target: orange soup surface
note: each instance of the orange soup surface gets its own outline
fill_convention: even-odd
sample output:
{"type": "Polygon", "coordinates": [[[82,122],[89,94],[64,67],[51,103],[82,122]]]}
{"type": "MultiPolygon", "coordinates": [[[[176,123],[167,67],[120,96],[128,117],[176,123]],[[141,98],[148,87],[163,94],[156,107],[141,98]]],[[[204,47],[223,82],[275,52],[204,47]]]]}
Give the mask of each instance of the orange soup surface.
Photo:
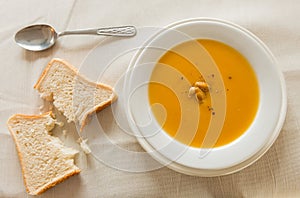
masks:
{"type": "MultiPolygon", "coordinates": [[[[212,147],[219,147],[230,143],[240,137],[248,128],[254,120],[258,108],[259,100],[259,92],[258,83],[254,72],[250,64],[245,57],[233,48],[221,42],[212,40],[201,39],[194,41],[189,41],[178,45],[168,51],[160,58],[151,75],[148,91],[151,109],[157,121],[166,133],[180,142],[193,147],[203,147],[203,141],[207,135],[210,122],[214,115],[220,113],[214,109],[212,97],[214,91],[214,80],[218,75],[215,73],[202,72],[197,66],[197,61],[191,61],[185,56],[178,52],[197,57],[197,51],[193,50],[191,46],[198,42],[202,47],[206,53],[210,55],[218,70],[224,86],[223,92],[226,102],[225,121],[223,118],[223,124],[220,128],[217,139],[212,147]],[[204,79],[209,86],[209,90],[202,101],[197,101],[194,97],[188,96],[189,88],[200,79],[204,79]],[[191,127],[194,123],[193,116],[196,117],[197,127],[191,127]],[[199,117],[195,116],[195,112],[199,112],[199,117]]],[[[215,133],[214,131],[209,133],[215,133]]]]}

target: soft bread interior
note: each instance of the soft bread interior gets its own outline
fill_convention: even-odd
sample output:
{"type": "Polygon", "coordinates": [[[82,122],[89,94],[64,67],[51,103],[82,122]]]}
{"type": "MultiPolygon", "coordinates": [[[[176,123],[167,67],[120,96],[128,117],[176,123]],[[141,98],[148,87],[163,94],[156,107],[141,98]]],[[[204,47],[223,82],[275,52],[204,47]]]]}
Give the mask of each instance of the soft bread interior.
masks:
{"type": "Polygon", "coordinates": [[[116,94],[114,92],[112,88],[107,85],[103,84],[97,84],[93,82],[88,81],[83,77],[79,75],[75,68],[65,61],[58,59],[53,59],[48,65],[45,69],[37,83],[35,87],[40,93],[42,98],[52,101],[55,107],[64,114],[68,122],[74,122],[79,124],[81,130],[86,124],[88,115],[98,110],[102,109],[113,102],[116,98],[116,94]]]}
{"type": "Polygon", "coordinates": [[[55,127],[55,121],[52,116],[51,112],[40,115],[33,115],[33,116],[17,114],[12,116],[8,121],[8,127],[16,144],[17,150],[21,164],[26,189],[30,195],[36,195],[41,193],[51,187],[71,176],[80,172],[80,170],[74,163],[75,154],[79,152],[71,148],[65,147],[59,138],[50,135],[50,131],[55,127]]]}

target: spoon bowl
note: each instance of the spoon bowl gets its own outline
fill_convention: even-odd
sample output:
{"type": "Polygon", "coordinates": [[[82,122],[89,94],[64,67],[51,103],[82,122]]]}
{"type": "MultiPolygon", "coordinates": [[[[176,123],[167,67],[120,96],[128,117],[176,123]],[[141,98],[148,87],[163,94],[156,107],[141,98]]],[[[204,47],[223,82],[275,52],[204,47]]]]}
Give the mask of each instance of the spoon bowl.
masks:
{"type": "Polygon", "coordinates": [[[49,48],[53,46],[55,43],[58,37],[56,32],[53,27],[52,27],[48,25],[42,25],[44,24],[40,25],[34,25],[26,27],[17,32],[15,36],[15,40],[17,44],[25,49],[32,51],[41,51],[49,48]]]}
{"type": "Polygon", "coordinates": [[[136,36],[136,28],[133,26],[122,26],[118,27],[100,28],[80,30],[66,31],[61,32],[57,33],[53,27],[49,25],[45,24],[38,24],[36,25],[32,25],[24,28],[18,31],[15,36],[15,41],[18,45],[27,50],[34,51],[40,51],[45,50],[53,46],[58,38],[62,36],[80,34],[93,35],[111,36],[126,37],[136,36]]]}

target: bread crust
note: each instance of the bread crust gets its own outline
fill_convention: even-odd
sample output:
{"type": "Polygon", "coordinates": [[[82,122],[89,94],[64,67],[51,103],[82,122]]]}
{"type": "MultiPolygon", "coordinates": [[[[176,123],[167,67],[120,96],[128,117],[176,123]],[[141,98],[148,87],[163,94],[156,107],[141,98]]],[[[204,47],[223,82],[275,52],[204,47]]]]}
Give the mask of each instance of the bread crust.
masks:
{"type": "Polygon", "coordinates": [[[49,62],[42,73],[37,82],[34,86],[34,89],[39,90],[41,86],[41,84],[46,77],[52,65],[56,62],[58,62],[65,65],[79,77],[84,81],[89,84],[98,88],[106,89],[112,91],[112,94],[109,100],[103,102],[93,107],[90,111],[86,113],[83,120],[84,120],[80,127],[80,131],[82,131],[84,127],[87,123],[87,120],[88,116],[95,112],[101,111],[101,110],[110,105],[117,99],[117,95],[115,93],[113,88],[107,85],[100,83],[96,83],[88,80],[83,76],[79,74],[77,69],[65,60],[57,58],[54,58],[49,62]]]}
{"type": "Polygon", "coordinates": [[[73,170],[68,173],[64,175],[58,179],[54,181],[50,182],[47,184],[42,188],[29,194],[34,195],[38,195],[44,192],[50,188],[53,187],[58,184],[62,182],[72,176],[80,173],[80,169],[75,169],[77,170],[73,170]]]}
{"type": "Polygon", "coordinates": [[[13,129],[11,128],[10,121],[18,117],[21,117],[27,119],[36,119],[45,117],[50,115],[53,119],[54,118],[54,114],[51,111],[38,115],[31,115],[19,114],[15,114],[9,118],[7,122],[7,126],[12,136],[15,143],[16,147],[17,154],[21,165],[21,169],[24,183],[26,191],[31,195],[38,195],[42,193],[48,189],[54,186],[68,178],[81,172],[79,168],[72,170],[68,173],[64,175],[61,177],[55,178],[57,179],[50,182],[43,187],[35,191],[31,192],[27,183],[27,180],[24,168],[25,167],[25,163],[23,160],[21,153],[21,149],[19,146],[17,138],[13,129]]]}
{"type": "Polygon", "coordinates": [[[34,86],[34,89],[39,89],[40,87],[41,82],[42,82],[49,70],[54,61],[59,61],[59,59],[52,59],[47,65],[41,74],[39,78],[34,86]]]}

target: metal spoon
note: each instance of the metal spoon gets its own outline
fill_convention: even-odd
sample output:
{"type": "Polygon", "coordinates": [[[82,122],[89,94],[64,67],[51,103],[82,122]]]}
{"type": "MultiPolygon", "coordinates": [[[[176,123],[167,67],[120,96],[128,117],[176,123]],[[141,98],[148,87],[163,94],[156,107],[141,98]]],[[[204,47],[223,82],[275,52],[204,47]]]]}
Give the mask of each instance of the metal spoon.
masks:
{"type": "Polygon", "coordinates": [[[124,26],[116,27],[100,28],[80,30],[66,31],[61,32],[57,33],[54,28],[49,25],[45,24],[38,24],[36,25],[32,25],[24,28],[18,31],[15,36],[15,42],[20,46],[28,50],[33,51],[40,51],[45,50],[53,46],[58,38],[62,36],[69,35],[81,34],[94,35],[113,36],[124,37],[130,37],[136,35],[136,28],[133,26],[124,26]]]}

